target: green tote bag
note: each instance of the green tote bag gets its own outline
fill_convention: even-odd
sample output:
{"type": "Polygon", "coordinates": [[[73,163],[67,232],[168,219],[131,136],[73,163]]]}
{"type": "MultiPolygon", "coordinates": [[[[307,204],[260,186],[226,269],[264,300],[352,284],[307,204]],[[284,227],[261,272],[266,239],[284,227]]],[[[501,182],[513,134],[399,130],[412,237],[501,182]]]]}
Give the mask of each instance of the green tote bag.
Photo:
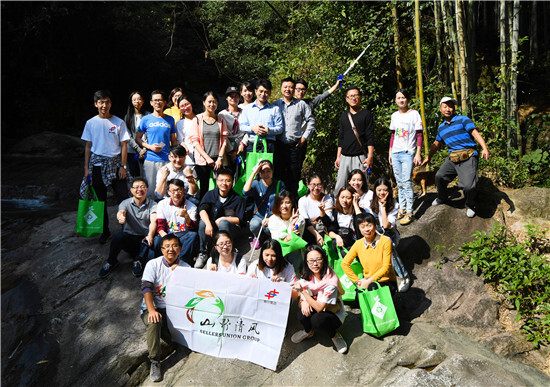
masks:
{"type": "Polygon", "coordinates": [[[390,288],[386,286],[382,287],[375,280],[374,284],[379,288],[368,291],[362,289],[358,291],[358,298],[361,311],[362,323],[364,332],[379,338],[397,329],[400,325],[391,295],[390,288]]]}
{"type": "MultiPolygon", "coordinates": [[[[354,301],[356,297],[356,286],[348,277],[341,266],[343,259],[341,252],[342,249],[347,255],[348,250],[343,247],[337,248],[338,252],[339,259],[334,262],[333,268],[335,272],[339,278],[343,288],[345,292],[342,296],[342,301],[354,301]]],[[[360,262],[356,259],[354,259],[350,266],[354,272],[360,279],[363,278],[363,268],[360,262]]]]}
{"type": "Polygon", "coordinates": [[[84,199],[79,200],[76,224],[75,231],[80,235],[86,237],[93,237],[102,234],[103,230],[104,209],[105,203],[104,201],[99,201],[95,192],[91,184],[88,184],[84,199]],[[91,192],[93,195],[89,200],[91,192]]]}

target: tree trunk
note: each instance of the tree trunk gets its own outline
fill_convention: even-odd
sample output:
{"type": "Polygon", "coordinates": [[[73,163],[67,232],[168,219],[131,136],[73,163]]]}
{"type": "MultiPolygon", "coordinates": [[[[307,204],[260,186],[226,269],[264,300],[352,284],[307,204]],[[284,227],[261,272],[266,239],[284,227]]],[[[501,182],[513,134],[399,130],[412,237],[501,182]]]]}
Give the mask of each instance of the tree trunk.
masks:
{"type": "Polygon", "coordinates": [[[456,15],[457,37],[459,49],[460,71],[461,93],[461,100],[462,114],[468,115],[468,88],[467,77],[466,56],[466,52],[464,36],[463,9],[463,4],[462,0],[456,0],[455,4],[456,10],[456,15]]]}
{"type": "Polygon", "coordinates": [[[537,1],[532,1],[531,13],[530,30],[530,63],[531,67],[534,67],[536,60],[538,56],[538,50],[537,27],[537,1]]]}
{"type": "Polygon", "coordinates": [[[425,112],[423,90],[422,72],[421,61],[420,38],[420,17],[419,0],[415,0],[415,25],[416,47],[417,71],[418,99],[419,98],[421,110],[421,116],[424,129],[423,133],[424,137],[424,149],[426,158],[428,154],[428,139],[427,132],[426,128],[428,127],[425,117],[425,112]]]}
{"type": "Polygon", "coordinates": [[[519,19],[520,5],[519,0],[514,0],[513,5],[512,24],[511,47],[511,66],[510,89],[510,105],[509,118],[513,123],[516,130],[516,141],[519,157],[522,155],[521,136],[518,119],[517,92],[517,78],[519,37],[519,19]]]}
{"type": "Polygon", "coordinates": [[[434,0],[433,4],[434,6],[434,15],[436,38],[436,49],[437,59],[436,66],[438,73],[439,79],[443,79],[442,70],[441,50],[442,46],[441,41],[440,18],[439,13],[440,13],[439,8],[439,0],[434,0]]]}
{"type": "Polygon", "coordinates": [[[459,65],[458,60],[459,54],[458,45],[456,41],[456,36],[452,21],[448,14],[450,14],[447,8],[447,2],[441,2],[443,16],[446,29],[446,35],[449,40],[449,60],[452,64],[453,71],[451,77],[455,81],[451,84],[454,99],[458,100],[457,94],[458,88],[460,84],[459,79],[459,65]]]}
{"type": "Polygon", "coordinates": [[[476,50],[476,25],[479,25],[479,10],[482,6],[477,2],[472,1],[474,0],[469,0],[466,15],[467,13],[467,37],[466,42],[468,42],[467,48],[468,70],[468,89],[469,93],[475,93],[477,89],[476,50]]]}
{"type": "MultiPolygon", "coordinates": [[[[500,0],[499,16],[500,42],[500,83],[501,105],[501,116],[504,123],[507,118],[507,83],[506,70],[507,66],[506,55],[506,0],[500,0]]],[[[506,141],[506,147],[507,157],[510,157],[511,145],[511,129],[509,125],[505,125],[506,141]]]]}
{"type": "Polygon", "coordinates": [[[398,20],[397,15],[397,6],[395,0],[392,3],[392,12],[393,24],[394,40],[395,52],[396,70],[397,84],[399,89],[402,89],[401,76],[400,51],[399,38],[398,20]]]}

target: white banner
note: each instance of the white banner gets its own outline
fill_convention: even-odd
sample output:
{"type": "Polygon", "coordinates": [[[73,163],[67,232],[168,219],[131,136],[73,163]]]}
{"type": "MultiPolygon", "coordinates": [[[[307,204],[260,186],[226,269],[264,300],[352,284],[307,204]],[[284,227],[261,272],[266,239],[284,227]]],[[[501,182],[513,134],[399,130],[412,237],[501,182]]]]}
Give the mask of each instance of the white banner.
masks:
{"type": "Polygon", "coordinates": [[[166,304],[169,327],[174,341],[194,351],[217,357],[236,358],[252,362],[272,370],[276,368],[286,328],[291,298],[291,286],[287,283],[253,278],[246,276],[177,267],[167,285],[166,296],[166,304]]]}

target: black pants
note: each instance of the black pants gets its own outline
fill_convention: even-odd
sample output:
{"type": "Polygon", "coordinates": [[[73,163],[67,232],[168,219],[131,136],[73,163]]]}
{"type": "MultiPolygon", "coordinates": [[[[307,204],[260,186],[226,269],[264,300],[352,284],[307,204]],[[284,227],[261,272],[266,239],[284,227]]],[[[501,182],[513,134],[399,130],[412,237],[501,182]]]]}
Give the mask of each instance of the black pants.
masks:
{"type": "Polygon", "coordinates": [[[143,177],[141,171],[140,165],[143,164],[143,160],[136,161],[135,157],[136,153],[128,153],[127,159],[127,163],[129,170],[130,173],[133,179],[134,178],[139,176],[143,177]]]}
{"type": "MultiPolygon", "coordinates": [[[[116,265],[117,261],[118,254],[123,250],[132,255],[134,260],[141,260],[148,257],[139,257],[139,254],[142,247],[142,241],[145,236],[141,235],[137,235],[131,234],[124,232],[120,232],[115,234],[111,242],[110,247],[109,256],[107,262],[112,265],[116,265]]],[[[142,263],[143,264],[147,263],[144,260],[142,263]]]]}
{"type": "Polygon", "coordinates": [[[199,182],[199,196],[201,201],[204,197],[204,196],[209,190],[209,186],[211,174],[211,171],[213,171],[213,167],[207,165],[201,166],[203,165],[195,165],[195,170],[197,174],[199,182]]]}
{"type": "Polygon", "coordinates": [[[305,316],[303,315],[300,307],[298,307],[298,319],[304,328],[305,332],[310,332],[312,329],[317,330],[321,330],[326,331],[332,339],[335,335],[337,329],[343,324],[340,320],[334,313],[326,311],[317,312],[314,308],[310,316],[305,316]]]}
{"type": "MultiPolygon", "coordinates": [[[[104,185],[101,172],[101,166],[94,166],[92,172],[92,185],[97,195],[99,201],[105,201],[104,212],[103,233],[106,234],[110,233],[109,226],[109,222],[106,199],[107,199],[107,187],[104,185]]],[[[126,179],[120,179],[116,178],[118,179],[113,180],[111,184],[118,204],[129,197],[128,187],[126,179]]]]}
{"type": "Polygon", "coordinates": [[[299,183],[301,176],[302,167],[307,151],[307,142],[302,146],[298,148],[297,143],[291,143],[287,144],[277,140],[276,144],[274,172],[275,178],[284,182],[287,190],[297,199],[297,194],[299,183]]]}

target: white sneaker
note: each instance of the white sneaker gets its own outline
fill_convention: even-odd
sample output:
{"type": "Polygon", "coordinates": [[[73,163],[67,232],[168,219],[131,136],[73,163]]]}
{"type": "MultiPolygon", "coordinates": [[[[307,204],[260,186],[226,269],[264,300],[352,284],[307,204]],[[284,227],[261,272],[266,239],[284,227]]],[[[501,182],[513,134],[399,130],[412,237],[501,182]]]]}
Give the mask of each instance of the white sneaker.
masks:
{"type": "Polygon", "coordinates": [[[432,202],[432,206],[436,206],[441,204],[444,202],[441,199],[437,198],[432,202]]]}
{"type": "Polygon", "coordinates": [[[466,213],[467,217],[471,218],[475,217],[475,211],[472,209],[468,207],[466,207],[466,213]]]}
{"type": "Polygon", "coordinates": [[[338,353],[343,354],[347,351],[348,348],[346,343],[340,333],[336,333],[332,340],[335,346],[338,353]]]}
{"type": "Polygon", "coordinates": [[[313,336],[314,332],[312,329],[309,333],[304,330],[300,330],[292,335],[291,340],[292,342],[296,344],[299,343],[308,338],[310,338],[313,336]]]}
{"type": "Polygon", "coordinates": [[[402,278],[398,277],[396,278],[399,292],[402,293],[406,292],[409,289],[410,285],[410,280],[409,276],[402,278]]]}
{"type": "Polygon", "coordinates": [[[194,268],[201,269],[203,268],[208,260],[208,254],[200,252],[198,256],[194,265],[194,268]]]}

